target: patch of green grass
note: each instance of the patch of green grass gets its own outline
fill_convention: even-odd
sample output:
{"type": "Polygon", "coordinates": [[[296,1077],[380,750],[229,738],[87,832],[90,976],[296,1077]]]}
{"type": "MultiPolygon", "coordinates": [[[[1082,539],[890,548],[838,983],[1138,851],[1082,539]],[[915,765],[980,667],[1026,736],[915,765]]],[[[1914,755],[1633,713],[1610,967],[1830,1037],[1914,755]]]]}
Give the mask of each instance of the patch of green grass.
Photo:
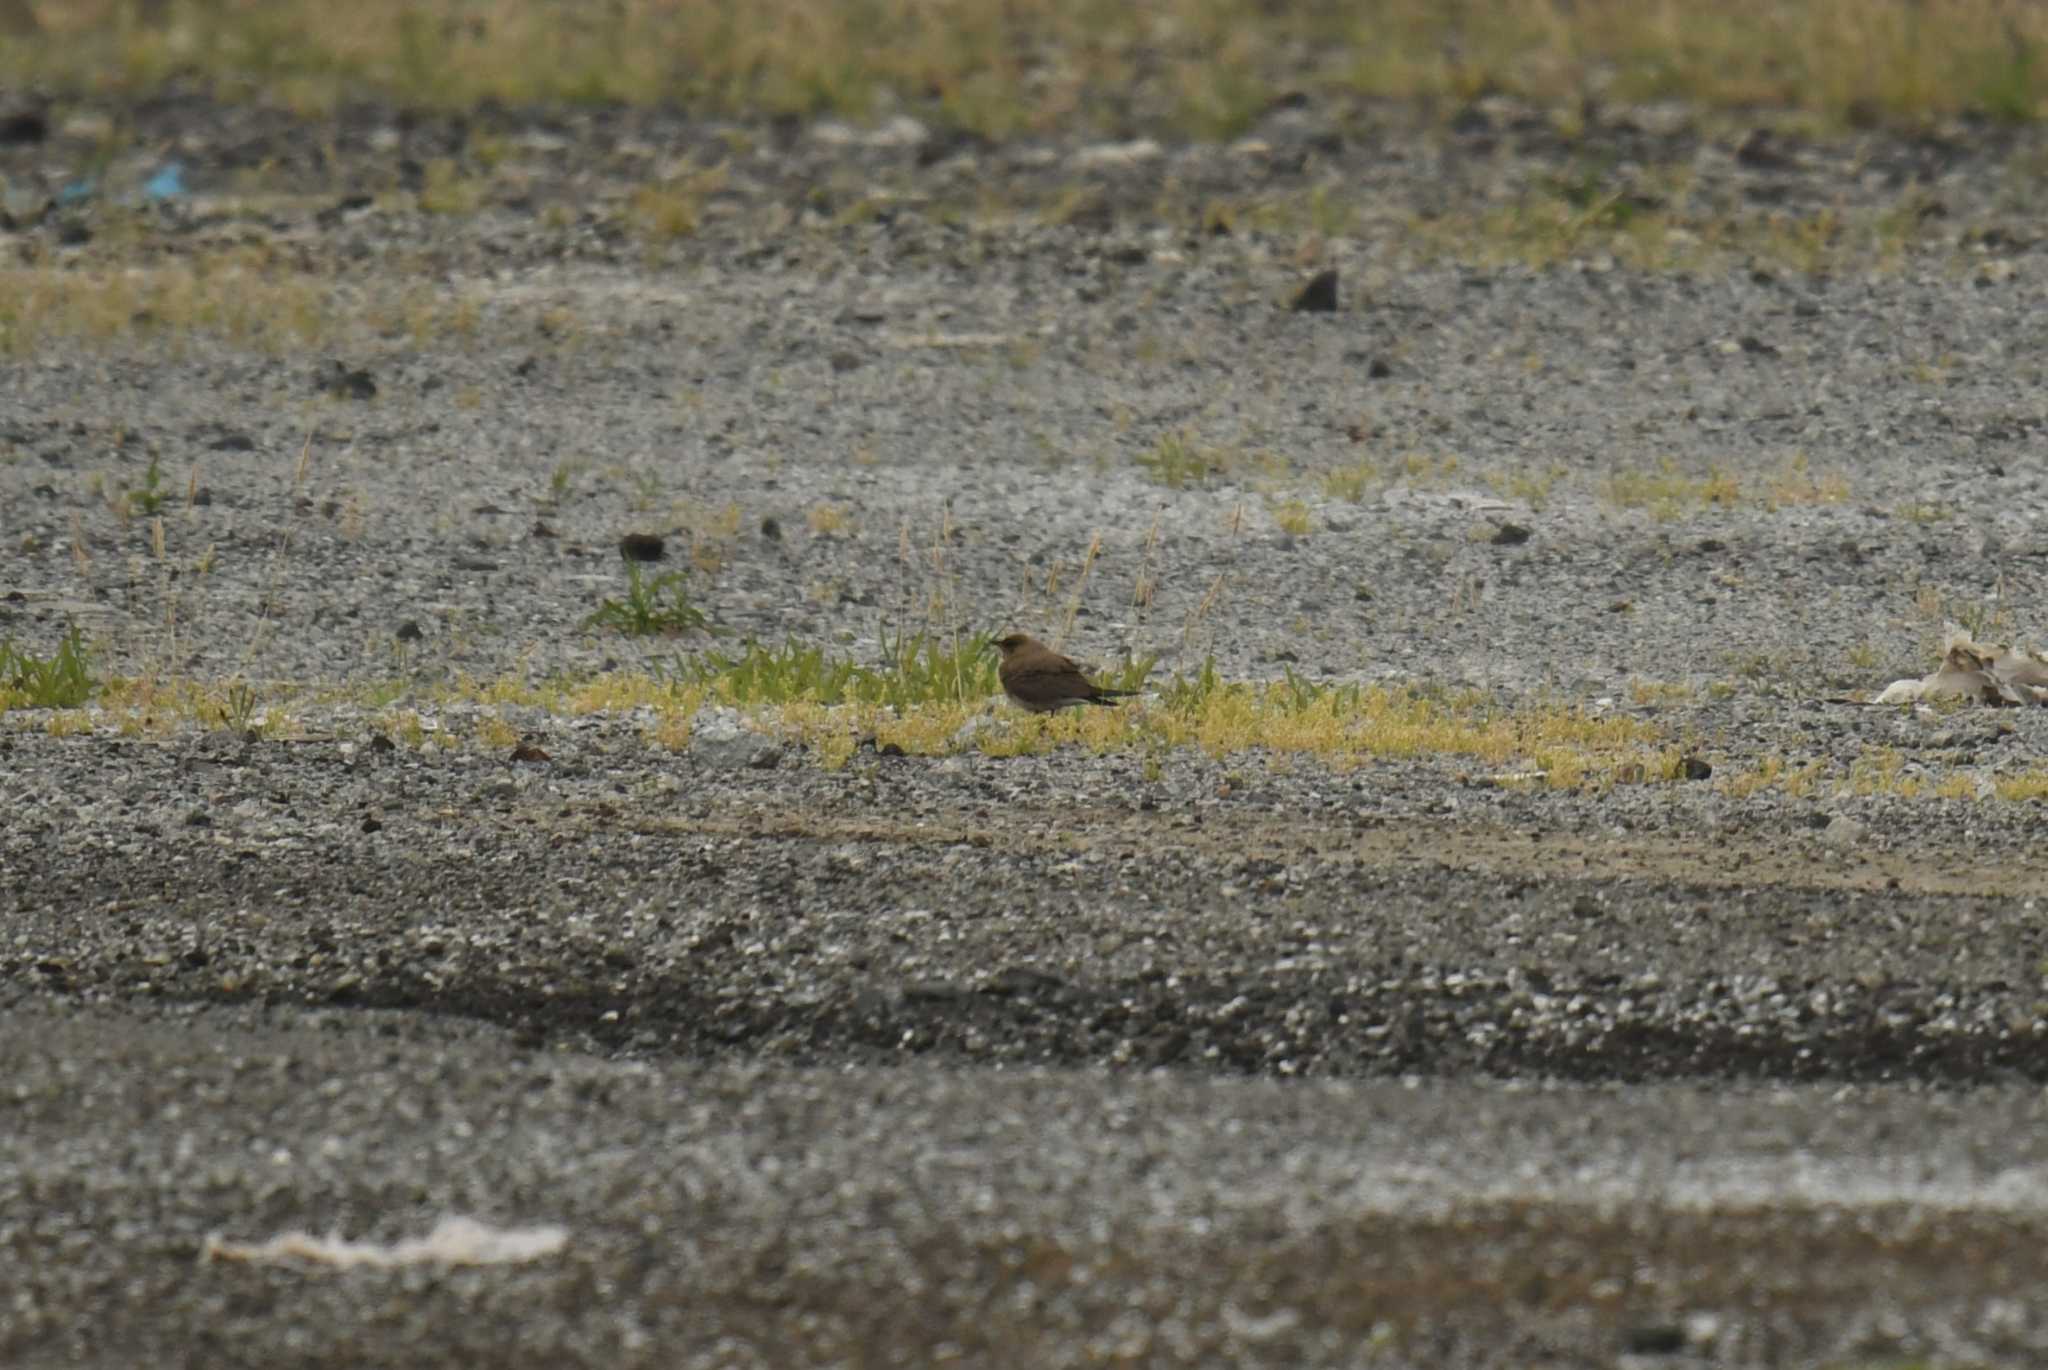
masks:
{"type": "Polygon", "coordinates": [[[275,355],[296,354],[310,346],[404,332],[417,344],[473,336],[481,322],[479,296],[420,289],[406,272],[394,267],[391,281],[356,280],[308,268],[269,246],[254,246],[198,248],[171,261],[143,251],[97,256],[60,270],[46,263],[0,267],[0,357],[29,358],[56,339],[109,346],[144,346],[176,356],[200,336],[275,355]]]}
{"type": "Polygon", "coordinates": [[[685,571],[672,571],[651,577],[644,575],[636,562],[628,565],[629,581],[624,599],[607,598],[586,621],[585,626],[611,629],[633,636],[678,636],[695,631],[715,635],[719,632],[689,595],[685,571]]]}
{"type": "Polygon", "coordinates": [[[1523,502],[1533,510],[1543,511],[1557,482],[1569,473],[1563,465],[1554,463],[1548,467],[1539,469],[1521,469],[1496,473],[1488,477],[1488,483],[1495,492],[1504,498],[1523,502]]]}
{"type": "Polygon", "coordinates": [[[1655,471],[1622,471],[1610,476],[1605,492],[1609,501],[1619,508],[1647,508],[1658,520],[1675,518],[1689,510],[1708,506],[1733,507],[1741,498],[1740,484],[1732,474],[1718,467],[1701,477],[1684,473],[1673,459],[1665,458],[1655,471]]]}
{"type": "Polygon", "coordinates": [[[215,683],[175,676],[154,674],[110,679],[99,685],[91,717],[78,718],[60,714],[52,722],[52,731],[61,732],[74,725],[83,730],[108,728],[127,736],[167,735],[188,724],[272,736],[289,735],[298,720],[283,706],[298,692],[288,685],[276,683],[260,686],[239,676],[215,683]]]}
{"type": "MultiPolygon", "coordinates": [[[[415,681],[390,694],[362,686],[343,696],[359,707],[380,708],[376,725],[412,747],[425,742],[502,749],[517,731],[493,712],[456,731],[423,721],[418,710],[438,700],[537,707],[566,715],[651,711],[648,737],[662,747],[685,747],[697,708],[712,701],[743,708],[832,768],[849,763],[863,738],[916,755],[947,755],[966,749],[1007,757],[1076,744],[1101,753],[1135,752],[1153,762],[1184,746],[1216,756],[1262,755],[1270,766],[1305,756],[1342,769],[1382,757],[1464,757],[1490,768],[1512,768],[1518,781],[1568,788],[1673,779],[1681,756],[1643,719],[1594,715],[1574,705],[1502,703],[1479,694],[1315,681],[1290,670],[1278,681],[1232,681],[1221,678],[1212,660],[1118,706],[1036,715],[988,708],[1000,688],[986,636],[921,634],[884,638],[878,661],[850,662],[812,644],[796,642],[681,658],[666,670],[534,683],[520,676],[482,684],[463,678],[420,695],[415,681]],[[412,708],[395,707],[403,695],[414,695],[412,708]]],[[[298,725],[278,707],[290,687],[143,678],[97,689],[114,726],[133,734],[189,725],[287,732],[298,725]]],[[[79,685],[68,693],[45,692],[38,683],[55,668],[40,661],[31,685],[43,698],[70,706],[51,717],[52,733],[88,731],[111,720],[76,708],[94,689],[75,632],[54,658],[79,685]]],[[[1120,690],[1145,691],[1156,661],[1142,656],[1092,673],[1098,683],[1120,690]]],[[[10,646],[0,697],[19,680],[10,646]]]]}
{"type": "Polygon", "coordinates": [[[1227,473],[1234,464],[1229,453],[1222,449],[1199,444],[1183,431],[1163,435],[1152,449],[1135,457],[1136,462],[1156,482],[1175,489],[1201,483],[1213,476],[1227,473]]]}
{"type": "Polygon", "coordinates": [[[260,249],[201,251],[185,259],[124,269],[92,265],[61,271],[36,266],[0,269],[0,354],[29,357],[53,337],[106,342],[122,339],[162,342],[175,350],[195,332],[280,353],[319,340],[334,328],[334,285],[277,265],[260,249]]]}
{"type": "MultiPolygon", "coordinates": [[[[1825,275],[1854,263],[1895,270],[1913,247],[1940,243],[1940,220],[1929,213],[1927,195],[1917,188],[1905,190],[1889,206],[1825,207],[1809,211],[1763,210],[1696,193],[1690,169],[1668,168],[1634,172],[1627,180],[1609,183],[1604,173],[1591,172],[1537,181],[1516,199],[1480,212],[1457,211],[1418,217],[1407,225],[1410,242],[1426,257],[1486,264],[1521,263],[1541,270],[1567,261],[1598,262],[1649,272],[1692,270],[1733,262],[1773,266],[1807,276],[1825,275]]],[[[1939,383],[1938,368],[1920,367],[1912,373],[1926,383],[1939,383]]]]}
{"type": "MultiPolygon", "coordinates": [[[[2002,0],[1732,0],[1711,6],[1676,0],[1495,0],[1483,5],[1391,0],[1369,5],[1273,5],[1263,0],[1015,0],[967,0],[935,7],[916,0],[767,0],[739,7],[713,0],[617,0],[598,8],[540,0],[362,0],[343,6],[304,0],[138,6],[131,0],[31,4],[41,29],[0,45],[0,82],[70,93],[145,95],[178,84],[308,114],[328,113],[349,100],[381,98],[424,108],[671,102],[712,116],[870,116],[896,109],[995,138],[1064,125],[1226,139],[1247,128],[1286,91],[1313,99],[1418,100],[1452,111],[1487,93],[1547,106],[1568,133],[1589,94],[1612,106],[1677,99],[1714,108],[1804,110],[1841,126],[1926,122],[1968,111],[2015,123],[2041,117],[2048,74],[2038,57],[2048,37],[2042,6],[2002,0]]],[[[1567,178],[1560,189],[1601,205],[1601,186],[1567,178]]]]}
{"type": "Polygon", "coordinates": [[[1998,798],[2011,802],[2028,802],[2048,800],[2048,772],[2038,767],[2017,775],[2003,776],[1992,780],[1993,791],[1998,798]]]}
{"type": "Polygon", "coordinates": [[[208,703],[202,714],[207,721],[218,727],[243,732],[251,731],[261,701],[258,691],[246,681],[237,679],[226,683],[208,703]]]}
{"type": "Polygon", "coordinates": [[[550,502],[559,505],[571,491],[575,480],[589,469],[589,463],[581,460],[564,460],[556,465],[550,474],[548,497],[550,502]]]}
{"type": "Polygon", "coordinates": [[[632,194],[628,209],[631,225],[644,244],[655,247],[693,235],[702,224],[706,199],[725,186],[728,172],[724,163],[705,169],[687,168],[655,182],[638,187],[632,194]]]}
{"type": "Polygon", "coordinates": [[[790,641],[774,647],[749,640],[738,653],[709,652],[680,664],[667,675],[679,682],[703,687],[711,694],[738,706],[805,703],[828,706],[861,703],[899,710],[983,700],[1001,689],[987,634],[948,638],[924,633],[883,639],[880,665],[871,666],[833,655],[821,646],[790,641]]]}
{"type": "Polygon", "coordinates": [[[418,206],[427,213],[457,216],[473,215],[485,201],[489,188],[487,179],[466,174],[453,159],[437,158],[429,161],[424,168],[423,184],[418,194],[418,206]]]}
{"type": "Polygon", "coordinates": [[[1323,475],[1323,489],[1329,497],[1357,503],[1362,502],[1368,492],[1378,483],[1380,477],[1377,467],[1370,461],[1362,460],[1327,472],[1323,475]]]}
{"type": "Polygon", "coordinates": [[[1342,766],[1371,757],[1442,755],[1467,756],[1493,766],[1514,764],[1554,787],[1569,788],[1627,777],[1673,779],[1681,763],[1676,748],[1649,750],[1658,740],[1655,729],[1638,719],[1594,716],[1575,706],[1507,707],[1475,694],[1447,695],[1421,689],[1313,681],[1288,668],[1281,681],[1229,682],[1218,677],[1212,657],[1192,676],[1177,676],[1160,690],[1161,706],[1145,724],[1167,745],[1193,744],[1219,757],[1255,748],[1277,753],[1306,752],[1342,766]]]}
{"type": "Polygon", "coordinates": [[[161,477],[158,457],[153,454],[140,485],[125,492],[130,512],[153,517],[160,512],[168,496],[161,488],[161,477]]]}
{"type": "Polygon", "coordinates": [[[1925,525],[1943,523],[1955,517],[1957,511],[1953,506],[1933,501],[1914,501],[1900,504],[1894,511],[1895,516],[1909,522],[1925,525]]]}
{"type": "Polygon", "coordinates": [[[1767,481],[1763,497],[1764,508],[1774,511],[1787,506],[1840,503],[1848,498],[1850,488],[1846,478],[1837,471],[1817,476],[1811,469],[1806,452],[1798,451],[1788,458],[1777,474],[1767,481]]]}
{"type": "Polygon", "coordinates": [[[1274,510],[1275,524],[1283,531],[1293,536],[1306,536],[1313,530],[1314,524],[1312,513],[1306,502],[1298,498],[1290,498],[1280,503],[1274,510]]]}
{"type": "Polygon", "coordinates": [[[76,708],[91,698],[99,684],[91,672],[90,654],[76,625],[69,627],[52,655],[41,658],[16,647],[12,641],[0,641],[0,710],[20,708],[76,708]]]}

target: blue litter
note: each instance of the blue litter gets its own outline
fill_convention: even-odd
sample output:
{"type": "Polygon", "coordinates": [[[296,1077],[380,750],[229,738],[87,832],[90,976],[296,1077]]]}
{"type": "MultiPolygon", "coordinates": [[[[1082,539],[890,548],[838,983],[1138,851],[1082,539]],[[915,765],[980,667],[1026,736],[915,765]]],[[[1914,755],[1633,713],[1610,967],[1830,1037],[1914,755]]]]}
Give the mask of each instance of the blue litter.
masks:
{"type": "Polygon", "coordinates": [[[182,164],[175,162],[165,164],[142,188],[144,198],[151,201],[159,201],[176,198],[185,195],[186,191],[182,178],[182,164]]]}
{"type": "Polygon", "coordinates": [[[97,183],[95,178],[85,177],[67,184],[58,191],[55,198],[58,205],[66,207],[81,203],[93,197],[97,192],[97,183]]]}

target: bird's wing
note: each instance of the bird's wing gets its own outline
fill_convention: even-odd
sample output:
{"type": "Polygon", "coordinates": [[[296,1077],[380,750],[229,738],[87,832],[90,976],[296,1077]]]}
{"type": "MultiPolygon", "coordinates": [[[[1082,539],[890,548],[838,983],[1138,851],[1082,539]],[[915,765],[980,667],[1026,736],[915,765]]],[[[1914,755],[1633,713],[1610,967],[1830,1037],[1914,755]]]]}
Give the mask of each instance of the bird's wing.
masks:
{"type": "Polygon", "coordinates": [[[1019,687],[1047,698],[1085,698],[1094,693],[1094,688],[1074,664],[1065,657],[1054,655],[1043,661],[1034,661],[1013,671],[1013,679],[1019,687]]]}

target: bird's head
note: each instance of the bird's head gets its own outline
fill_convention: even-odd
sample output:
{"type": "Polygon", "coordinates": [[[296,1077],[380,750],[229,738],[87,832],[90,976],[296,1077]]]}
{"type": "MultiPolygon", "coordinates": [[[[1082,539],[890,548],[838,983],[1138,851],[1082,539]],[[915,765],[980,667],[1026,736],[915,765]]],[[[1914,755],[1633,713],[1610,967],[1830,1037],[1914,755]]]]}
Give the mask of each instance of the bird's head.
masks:
{"type": "Polygon", "coordinates": [[[1013,633],[995,640],[992,644],[1004,658],[1008,658],[1013,653],[1030,643],[1031,639],[1027,635],[1013,633]]]}

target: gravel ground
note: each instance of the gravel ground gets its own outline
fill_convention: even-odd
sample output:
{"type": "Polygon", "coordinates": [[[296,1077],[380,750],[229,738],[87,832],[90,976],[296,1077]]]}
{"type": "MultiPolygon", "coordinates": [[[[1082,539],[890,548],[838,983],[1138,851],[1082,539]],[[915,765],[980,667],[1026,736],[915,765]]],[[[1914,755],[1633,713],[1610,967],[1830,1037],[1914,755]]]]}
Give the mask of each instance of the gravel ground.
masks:
{"type": "Polygon", "coordinates": [[[1446,125],[1329,126],[1285,108],[1235,148],[953,143],[907,126],[719,128],[656,116],[495,114],[439,123],[365,108],[314,128],[190,99],[120,111],[186,164],[190,203],[28,214],[94,144],[78,111],[44,145],[0,149],[13,251],[56,269],[206,262],[213,293],[276,291],[288,268],[338,276],[315,342],[273,349],[169,330],[140,342],[48,336],[0,373],[0,636],[45,651],[76,621],[113,671],[313,686],[281,737],[153,724],[77,734],[21,711],[0,732],[1,1353],[11,1364],[1475,1364],[2039,1362],[2048,1334],[2030,1296],[2048,1198],[2038,1119],[2048,1037],[2034,804],[1734,783],[1769,760],[1845,776],[1860,759],[1977,794],[2037,768],[2042,711],[1899,712],[1835,702],[1929,668],[1944,617],[2024,637],[2048,570],[2039,496],[2048,439],[2039,135],[1986,129],[1826,143],[1644,111],[1575,139],[1495,104],[1446,125]],[[546,754],[381,742],[370,700],[422,701],[450,679],[544,679],[676,652],[587,628],[629,530],[667,534],[703,608],[734,632],[872,648],[882,632],[938,622],[1059,632],[1079,655],[1158,652],[1162,669],[1398,681],[1634,717],[1712,767],[1711,778],[1563,792],[1505,786],[1458,758],[1383,759],[1341,774],[1300,757],[857,755],[834,771],[794,744],[666,749],[637,717],[423,704],[453,734],[490,712],[546,754]],[[565,1251],[521,1266],[346,1273],[200,1262],[208,1234],[256,1242],[293,1227],[397,1240],[452,1212],[567,1229],[565,1251]],[[1494,216],[1592,168],[1686,203],[1695,240],[1654,271],[1593,249],[1538,269],[1494,216]],[[634,236],[632,191],[686,165],[727,167],[675,244],[634,236]],[[1171,438],[1225,469],[1176,489],[1141,464],[1171,438]],[[471,213],[426,212],[438,158],[479,186],[471,213]],[[1800,271],[1783,241],[1823,209],[1841,225],[1800,271]],[[165,481],[163,538],[129,499],[154,456],[165,481]],[[1333,314],[1286,307],[1321,266],[1343,282],[1333,314]],[[1356,210],[1340,234],[1316,226],[1317,194],[1356,210]]]}

